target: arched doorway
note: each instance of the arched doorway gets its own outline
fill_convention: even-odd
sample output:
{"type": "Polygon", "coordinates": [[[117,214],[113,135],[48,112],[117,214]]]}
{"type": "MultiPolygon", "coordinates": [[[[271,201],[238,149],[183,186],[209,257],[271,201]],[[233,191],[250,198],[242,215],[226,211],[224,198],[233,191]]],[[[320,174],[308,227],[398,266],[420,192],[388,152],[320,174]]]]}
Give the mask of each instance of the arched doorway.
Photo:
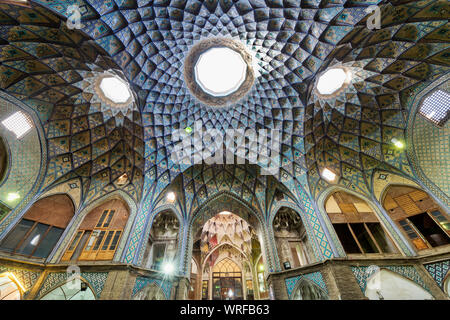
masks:
{"type": "Polygon", "coordinates": [[[212,298],[214,300],[242,300],[244,297],[243,291],[242,276],[242,269],[238,265],[238,264],[229,258],[224,258],[213,266],[212,273],[212,285],[213,289],[212,298]]]}
{"type": "Polygon", "coordinates": [[[58,194],[38,200],[25,214],[21,220],[7,236],[3,240],[0,245],[0,250],[29,257],[42,258],[47,258],[57,243],[74,214],[74,206],[70,198],[66,195],[58,194]]]}
{"type": "Polygon", "coordinates": [[[81,281],[80,285],[73,286],[71,282],[67,282],[60,286],[54,289],[50,292],[44,295],[40,300],[95,300],[95,295],[87,282],[81,281]]]}
{"type": "Polygon", "coordinates": [[[344,249],[347,254],[360,254],[364,255],[373,254],[386,254],[397,253],[398,251],[393,242],[381,224],[375,212],[367,202],[362,199],[347,192],[341,191],[336,191],[331,194],[325,202],[325,209],[333,225],[335,231],[344,249]]]}
{"type": "Polygon", "coordinates": [[[442,246],[446,246],[450,244],[450,222],[449,215],[425,192],[416,188],[407,186],[389,186],[384,193],[384,197],[382,202],[385,209],[391,217],[398,225],[407,237],[411,243],[418,251],[442,246]]]}
{"type": "Polygon", "coordinates": [[[283,207],[278,210],[274,218],[273,225],[274,235],[279,259],[285,269],[295,268],[307,265],[314,262],[314,255],[306,234],[306,230],[304,227],[300,217],[292,208],[283,207]]]}
{"type": "Polygon", "coordinates": [[[118,247],[119,242],[121,238],[129,216],[129,208],[124,202],[118,199],[112,199],[95,208],[85,216],[76,233],[63,256],[61,261],[103,261],[112,260],[118,247]]]}
{"type": "Polygon", "coordinates": [[[205,222],[203,226],[196,233],[196,241],[194,245],[193,254],[197,261],[201,261],[202,300],[231,300],[254,299],[256,274],[254,272],[254,267],[256,260],[261,254],[261,248],[254,229],[247,221],[229,211],[221,211],[205,222]]]}
{"type": "Polygon", "coordinates": [[[370,300],[432,300],[433,298],[429,292],[414,282],[392,271],[384,269],[380,269],[373,274],[367,281],[366,289],[364,293],[370,300]]]}
{"type": "Polygon", "coordinates": [[[151,230],[149,236],[146,251],[144,254],[145,268],[166,272],[164,273],[172,273],[176,268],[176,256],[177,252],[180,223],[176,215],[170,210],[166,210],[157,214],[153,221],[151,230]]]}

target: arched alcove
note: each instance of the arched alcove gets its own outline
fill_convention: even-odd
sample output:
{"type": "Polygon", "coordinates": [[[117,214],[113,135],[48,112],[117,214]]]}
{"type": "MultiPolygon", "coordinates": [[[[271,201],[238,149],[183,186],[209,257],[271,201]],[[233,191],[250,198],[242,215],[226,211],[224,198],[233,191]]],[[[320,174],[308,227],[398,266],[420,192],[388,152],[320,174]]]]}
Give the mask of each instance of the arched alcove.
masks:
{"type": "Polygon", "coordinates": [[[307,265],[311,263],[315,262],[314,255],[306,233],[306,230],[299,215],[292,208],[282,207],[277,212],[273,220],[273,228],[275,241],[280,262],[282,263],[285,269],[294,268],[307,265]]]}
{"type": "Polygon", "coordinates": [[[62,261],[75,261],[112,260],[118,247],[119,242],[122,236],[129,217],[129,209],[124,201],[117,199],[111,199],[93,209],[85,216],[62,258],[62,261]]]}
{"type": "Polygon", "coordinates": [[[347,254],[385,254],[396,253],[397,249],[380,222],[375,212],[367,202],[360,198],[344,191],[335,191],[329,195],[325,202],[325,210],[329,217],[333,225],[335,231],[344,249],[347,254]]]}
{"type": "Polygon", "coordinates": [[[75,284],[69,281],[47,293],[42,297],[41,296],[40,300],[96,300],[95,295],[93,291],[90,287],[88,283],[81,281],[75,284]]]}
{"type": "Polygon", "coordinates": [[[450,245],[450,222],[449,215],[425,192],[415,187],[391,185],[386,188],[382,201],[383,206],[390,216],[394,220],[413,246],[419,251],[437,247],[450,245]]]}
{"type": "Polygon", "coordinates": [[[296,287],[292,295],[292,300],[328,300],[329,298],[327,293],[321,288],[317,285],[311,281],[306,279],[300,279],[296,286],[296,287]]]}
{"type": "Polygon", "coordinates": [[[156,215],[153,221],[150,233],[148,237],[148,241],[146,250],[144,254],[144,266],[147,268],[171,273],[175,271],[180,225],[177,215],[171,210],[164,210],[156,215]]]}
{"type": "Polygon", "coordinates": [[[134,295],[132,299],[135,300],[167,300],[162,289],[155,283],[153,283],[148,285],[142,289],[136,294],[134,295]]]}
{"type": "Polygon", "coordinates": [[[374,273],[367,281],[366,289],[364,293],[370,300],[432,300],[433,298],[431,294],[423,288],[414,282],[404,277],[397,273],[385,269],[381,269],[374,273]]]}
{"type": "Polygon", "coordinates": [[[4,274],[0,274],[0,300],[21,300],[22,296],[19,285],[16,283],[14,277],[11,276],[7,273],[2,273],[4,274]]]}
{"type": "Polygon", "coordinates": [[[57,243],[74,214],[74,206],[70,198],[64,194],[58,194],[41,199],[34,203],[28,211],[24,215],[20,221],[3,240],[0,245],[0,250],[29,257],[43,258],[47,258],[57,243]]]}

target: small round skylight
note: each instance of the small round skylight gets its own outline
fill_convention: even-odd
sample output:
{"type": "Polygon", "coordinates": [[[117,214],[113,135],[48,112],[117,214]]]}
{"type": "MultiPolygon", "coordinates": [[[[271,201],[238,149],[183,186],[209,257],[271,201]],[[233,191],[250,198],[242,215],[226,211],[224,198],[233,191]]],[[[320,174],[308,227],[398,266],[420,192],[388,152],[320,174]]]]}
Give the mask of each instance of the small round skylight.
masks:
{"type": "Polygon", "coordinates": [[[246,78],[247,65],[240,54],[236,51],[226,47],[214,47],[201,54],[195,66],[195,79],[202,89],[207,93],[214,96],[226,96],[238,90],[246,78]]]}
{"type": "Polygon", "coordinates": [[[113,102],[118,104],[122,104],[128,102],[131,97],[131,93],[127,83],[118,77],[114,76],[109,76],[103,78],[100,83],[100,87],[105,97],[109,99],[113,102]]]}
{"type": "Polygon", "coordinates": [[[348,76],[347,72],[341,68],[334,68],[327,71],[320,76],[316,87],[319,93],[323,95],[329,95],[333,94],[342,88],[345,84],[347,82],[348,76]]]}

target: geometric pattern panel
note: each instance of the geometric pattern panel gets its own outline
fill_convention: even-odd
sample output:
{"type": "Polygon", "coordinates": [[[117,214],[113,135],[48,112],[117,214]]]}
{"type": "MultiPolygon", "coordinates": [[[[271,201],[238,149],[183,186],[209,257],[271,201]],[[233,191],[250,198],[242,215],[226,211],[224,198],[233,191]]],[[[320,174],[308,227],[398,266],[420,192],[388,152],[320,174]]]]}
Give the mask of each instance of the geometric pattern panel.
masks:
{"type": "Polygon", "coordinates": [[[170,299],[170,295],[172,287],[172,282],[162,279],[164,280],[153,278],[141,277],[137,277],[132,293],[132,297],[134,296],[141,290],[148,285],[154,283],[162,290],[166,298],[166,299],[170,299]]]}
{"type": "Polygon", "coordinates": [[[450,268],[450,260],[445,260],[443,261],[437,262],[423,265],[425,268],[433,278],[440,287],[443,288],[444,282],[446,278],[446,276],[449,272],[450,268]]]}
{"type": "Polygon", "coordinates": [[[324,280],[321,272],[312,272],[314,273],[310,273],[301,275],[295,277],[287,278],[285,280],[288,297],[291,298],[291,296],[295,287],[299,280],[304,278],[309,280],[313,282],[326,292],[328,295],[328,290],[324,280]]]}

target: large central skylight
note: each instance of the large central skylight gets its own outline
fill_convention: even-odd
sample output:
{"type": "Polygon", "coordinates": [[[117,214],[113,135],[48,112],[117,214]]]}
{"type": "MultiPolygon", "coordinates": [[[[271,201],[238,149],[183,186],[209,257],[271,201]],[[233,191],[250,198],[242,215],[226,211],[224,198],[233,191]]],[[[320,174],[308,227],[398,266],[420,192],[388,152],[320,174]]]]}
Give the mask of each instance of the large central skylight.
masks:
{"type": "Polygon", "coordinates": [[[208,50],[201,55],[198,60],[195,67],[195,77],[197,82],[206,93],[215,96],[226,96],[236,91],[241,86],[245,79],[247,66],[241,55],[237,52],[227,47],[216,47],[208,50]]]}
{"type": "Polygon", "coordinates": [[[105,96],[113,102],[118,104],[127,103],[131,96],[130,90],[125,82],[119,78],[114,76],[106,77],[101,80],[100,84],[100,88],[105,96]]]}

